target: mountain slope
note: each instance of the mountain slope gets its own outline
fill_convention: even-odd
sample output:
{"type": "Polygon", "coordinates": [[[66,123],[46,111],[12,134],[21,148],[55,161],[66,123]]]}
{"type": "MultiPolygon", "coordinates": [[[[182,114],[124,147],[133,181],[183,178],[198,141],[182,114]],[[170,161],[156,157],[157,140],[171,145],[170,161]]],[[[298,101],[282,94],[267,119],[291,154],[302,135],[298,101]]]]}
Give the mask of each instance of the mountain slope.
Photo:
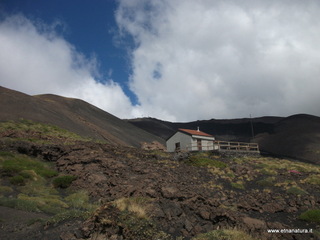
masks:
{"type": "Polygon", "coordinates": [[[262,117],[250,120],[249,118],[239,119],[216,120],[216,119],[196,121],[190,122],[169,122],[156,119],[152,118],[140,118],[127,120],[132,124],[162,138],[166,139],[176,132],[178,128],[197,129],[198,126],[201,130],[215,136],[220,140],[248,141],[252,138],[251,121],[253,125],[255,135],[260,133],[269,132],[273,130],[273,124],[277,122],[283,118],[279,117],[262,117]]]}
{"type": "Polygon", "coordinates": [[[298,159],[315,163],[320,164],[320,119],[319,117],[303,114],[295,115],[283,119],[274,124],[273,131],[270,133],[266,133],[258,134],[255,139],[260,145],[262,150],[276,155],[292,157],[298,159]]]}
{"type": "Polygon", "coordinates": [[[17,120],[21,118],[56,125],[67,130],[74,132],[82,136],[106,141],[112,143],[130,146],[139,147],[142,142],[147,142],[158,141],[161,143],[165,142],[160,138],[138,128],[90,104],[81,100],[62,97],[54,95],[42,95],[32,96],[2,87],[0,87],[0,111],[1,109],[0,121],[17,120]]]}
{"type": "Polygon", "coordinates": [[[151,118],[146,118],[127,120],[131,123],[151,133],[166,139],[172,135],[178,128],[184,128],[195,129],[199,126],[201,130],[215,136],[219,140],[254,142],[258,142],[262,152],[278,156],[283,156],[298,159],[309,162],[320,164],[320,117],[303,114],[298,114],[286,118],[280,117],[264,117],[251,119],[247,118],[243,119],[217,120],[215,119],[182,123],[173,123],[151,118]],[[252,129],[253,128],[254,139],[252,139],[252,129]],[[251,129],[251,120],[252,122],[252,127],[251,129]]]}

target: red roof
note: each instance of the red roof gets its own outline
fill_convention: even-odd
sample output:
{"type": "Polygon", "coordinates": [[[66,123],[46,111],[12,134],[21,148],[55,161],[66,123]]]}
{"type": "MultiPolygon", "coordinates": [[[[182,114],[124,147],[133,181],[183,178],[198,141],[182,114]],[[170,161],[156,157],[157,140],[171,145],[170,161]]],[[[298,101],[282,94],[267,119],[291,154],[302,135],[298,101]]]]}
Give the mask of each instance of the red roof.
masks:
{"type": "Polygon", "coordinates": [[[184,129],[179,128],[178,130],[192,135],[204,136],[209,137],[213,137],[212,135],[205,133],[201,131],[196,130],[184,129]]]}

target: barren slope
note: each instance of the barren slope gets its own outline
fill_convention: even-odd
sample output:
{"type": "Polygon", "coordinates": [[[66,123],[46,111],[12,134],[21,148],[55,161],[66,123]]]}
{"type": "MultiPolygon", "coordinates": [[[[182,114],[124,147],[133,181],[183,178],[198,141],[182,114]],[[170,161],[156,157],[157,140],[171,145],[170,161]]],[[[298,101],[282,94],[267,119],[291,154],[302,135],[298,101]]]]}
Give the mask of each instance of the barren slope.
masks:
{"type": "Polygon", "coordinates": [[[162,139],[140,129],[90,104],[78,99],[66,98],[54,95],[42,95],[32,96],[8,89],[0,87],[0,111],[1,109],[0,121],[17,120],[21,118],[37,121],[44,123],[49,123],[74,132],[82,136],[102,140],[113,143],[138,147],[141,142],[147,142],[158,141],[163,143],[162,139]]]}

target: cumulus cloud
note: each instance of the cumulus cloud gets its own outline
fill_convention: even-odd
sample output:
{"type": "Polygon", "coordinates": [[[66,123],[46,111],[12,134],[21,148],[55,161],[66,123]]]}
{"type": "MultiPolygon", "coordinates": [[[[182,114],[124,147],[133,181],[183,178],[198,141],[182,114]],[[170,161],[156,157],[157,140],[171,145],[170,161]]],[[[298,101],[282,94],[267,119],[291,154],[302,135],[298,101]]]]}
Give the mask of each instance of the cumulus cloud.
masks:
{"type": "Polygon", "coordinates": [[[136,114],[148,115],[164,119],[184,121],[213,118],[229,118],[270,115],[285,116],[298,113],[320,114],[319,101],[320,77],[320,50],[318,46],[320,39],[320,23],[319,18],[320,2],[315,0],[308,1],[288,0],[281,1],[273,0],[218,1],[166,0],[157,1],[137,0],[120,0],[116,18],[120,33],[131,36],[135,44],[131,53],[132,73],[130,81],[130,88],[137,95],[140,105],[136,110],[136,114]]]}
{"type": "Polygon", "coordinates": [[[21,15],[15,15],[4,19],[0,23],[0,85],[30,94],[36,94],[51,93],[69,97],[73,97],[82,99],[103,109],[119,117],[132,117],[133,108],[129,99],[124,93],[121,87],[111,79],[108,79],[102,83],[96,80],[98,75],[95,58],[89,59],[80,53],[70,44],[55,32],[54,27],[38,22],[33,22],[21,15]]]}

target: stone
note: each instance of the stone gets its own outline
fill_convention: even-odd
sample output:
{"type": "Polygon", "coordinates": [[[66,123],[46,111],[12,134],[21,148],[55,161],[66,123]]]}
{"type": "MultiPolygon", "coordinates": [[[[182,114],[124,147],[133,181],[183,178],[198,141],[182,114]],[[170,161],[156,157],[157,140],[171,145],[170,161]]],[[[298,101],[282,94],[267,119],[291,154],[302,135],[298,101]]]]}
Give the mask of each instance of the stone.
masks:
{"type": "Polygon", "coordinates": [[[193,226],[191,222],[187,219],[186,218],[184,225],[185,229],[189,232],[192,230],[193,226]]]}
{"type": "Polygon", "coordinates": [[[250,229],[266,229],[267,225],[266,227],[266,222],[259,219],[248,217],[243,217],[242,220],[245,225],[250,229]]]}
{"type": "Polygon", "coordinates": [[[162,187],[161,190],[162,196],[165,198],[171,199],[173,198],[177,198],[178,196],[178,194],[179,190],[177,188],[173,187],[162,187]]]}
{"type": "Polygon", "coordinates": [[[210,212],[206,211],[208,210],[201,209],[199,213],[199,214],[202,219],[209,220],[210,218],[210,212]]]}

